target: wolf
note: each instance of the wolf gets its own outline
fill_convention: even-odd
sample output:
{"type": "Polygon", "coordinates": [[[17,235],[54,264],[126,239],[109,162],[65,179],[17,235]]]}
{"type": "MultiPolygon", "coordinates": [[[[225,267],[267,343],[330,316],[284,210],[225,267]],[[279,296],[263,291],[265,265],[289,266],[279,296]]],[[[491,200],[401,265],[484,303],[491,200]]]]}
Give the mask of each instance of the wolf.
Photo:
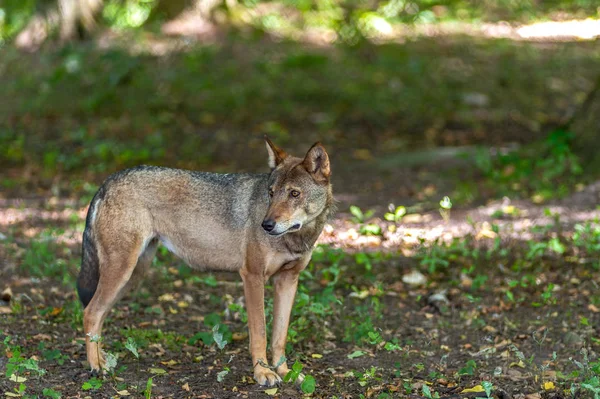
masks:
{"type": "Polygon", "coordinates": [[[262,385],[271,386],[279,383],[289,370],[285,360],[285,348],[290,316],[298,284],[299,274],[309,263],[315,243],[334,208],[329,157],[324,147],[316,142],[302,158],[294,157],[275,145],[265,136],[270,173],[254,174],[220,174],[150,166],[141,166],[118,172],[108,177],[92,199],[88,210],[82,244],[82,262],[77,281],[77,290],[84,307],[84,325],[87,359],[94,374],[106,366],[98,341],[105,318],[118,300],[129,290],[137,285],[152,261],[160,242],[194,269],[238,272],[242,279],[248,319],[249,343],[255,381],[262,385]],[[269,277],[274,283],[274,301],[271,344],[272,366],[267,361],[267,344],[264,307],[264,286],[269,277]]]}

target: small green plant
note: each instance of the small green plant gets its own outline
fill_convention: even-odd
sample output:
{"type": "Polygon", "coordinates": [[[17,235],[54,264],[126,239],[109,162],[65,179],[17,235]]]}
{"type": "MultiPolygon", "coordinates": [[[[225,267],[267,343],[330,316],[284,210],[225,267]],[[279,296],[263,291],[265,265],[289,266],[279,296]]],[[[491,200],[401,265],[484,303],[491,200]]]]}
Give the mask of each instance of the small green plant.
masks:
{"type": "Polygon", "coordinates": [[[144,391],[144,395],[145,399],[151,399],[152,390],[153,382],[153,378],[151,377],[149,377],[147,381],[145,390],[144,391]]]}
{"type": "Polygon", "coordinates": [[[92,377],[87,381],[83,383],[82,388],[82,389],[86,391],[91,390],[97,390],[101,388],[103,384],[102,380],[96,377],[92,377]]]}
{"type": "Polygon", "coordinates": [[[450,212],[452,207],[452,203],[449,197],[445,196],[439,203],[440,208],[439,209],[440,214],[446,223],[447,222],[448,222],[450,218],[450,212]]]}
{"type": "Polygon", "coordinates": [[[425,397],[429,399],[435,399],[439,398],[439,395],[436,391],[433,395],[428,385],[424,383],[422,386],[422,392],[425,397]]]}
{"type": "Polygon", "coordinates": [[[361,225],[359,229],[359,233],[363,235],[372,236],[382,235],[382,230],[380,226],[376,224],[372,223],[368,223],[370,224],[365,224],[361,225]]]}
{"type": "Polygon", "coordinates": [[[388,221],[397,223],[405,216],[407,212],[406,207],[402,206],[397,206],[396,208],[393,204],[389,204],[389,212],[385,213],[384,218],[388,221]]]}
{"type": "Polygon", "coordinates": [[[286,382],[291,382],[295,383],[301,381],[301,390],[306,394],[311,394],[315,392],[316,386],[316,382],[313,376],[307,375],[302,375],[303,366],[297,359],[292,366],[291,370],[287,373],[283,380],[286,382]]]}
{"type": "Polygon", "coordinates": [[[10,344],[11,337],[7,336],[3,342],[6,352],[11,354],[6,365],[6,369],[5,376],[11,381],[19,385],[13,389],[18,396],[24,396],[27,386],[23,383],[28,380],[23,374],[27,372],[35,373],[38,377],[46,374],[46,370],[39,367],[38,361],[32,358],[27,359],[23,355],[22,348],[19,346],[10,344]]]}
{"type": "Polygon", "coordinates": [[[42,392],[44,396],[45,397],[53,399],[59,399],[61,398],[61,394],[53,389],[49,388],[44,388],[42,392]]]}
{"type": "Polygon", "coordinates": [[[353,222],[361,224],[366,222],[367,220],[373,216],[374,212],[373,210],[368,210],[364,212],[363,211],[360,207],[353,205],[349,208],[351,214],[353,215],[352,220],[353,222]]]}
{"type": "Polygon", "coordinates": [[[426,267],[429,273],[434,273],[442,268],[447,268],[451,263],[446,259],[448,256],[448,248],[442,243],[434,242],[429,248],[425,248],[419,256],[421,259],[420,264],[426,267]]]}
{"type": "Polygon", "coordinates": [[[536,202],[542,202],[551,198],[564,196],[572,190],[577,182],[577,178],[583,171],[578,157],[572,150],[571,145],[574,135],[569,132],[558,129],[551,132],[543,142],[538,142],[515,151],[502,153],[492,157],[488,151],[480,151],[475,158],[475,165],[483,174],[487,178],[488,186],[498,194],[503,195],[510,195],[519,194],[529,196],[536,202]]]}
{"type": "Polygon", "coordinates": [[[491,393],[493,389],[493,384],[489,381],[482,381],[482,383],[481,384],[486,394],[486,398],[488,398],[489,399],[491,397],[491,393]]]}
{"type": "Polygon", "coordinates": [[[470,375],[470,376],[474,375],[476,367],[477,367],[475,361],[471,359],[467,361],[466,366],[458,370],[457,374],[460,376],[463,375],[470,375]]]}
{"type": "Polygon", "coordinates": [[[362,372],[356,371],[354,371],[354,376],[359,379],[358,380],[358,384],[362,387],[364,387],[368,385],[370,381],[378,381],[382,379],[377,375],[377,368],[374,366],[370,367],[372,368],[366,369],[362,372]]]}

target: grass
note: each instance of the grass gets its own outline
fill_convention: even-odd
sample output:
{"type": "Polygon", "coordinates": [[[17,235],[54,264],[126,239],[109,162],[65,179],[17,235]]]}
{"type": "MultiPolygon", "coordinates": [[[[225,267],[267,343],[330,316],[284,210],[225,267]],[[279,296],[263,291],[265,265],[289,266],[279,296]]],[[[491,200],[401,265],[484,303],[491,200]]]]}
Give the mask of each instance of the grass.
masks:
{"type": "MultiPolygon", "coordinates": [[[[5,47],[0,65],[5,96],[15,99],[0,106],[0,163],[11,168],[26,165],[39,169],[41,181],[63,174],[97,173],[102,174],[141,163],[154,163],[188,167],[217,168],[235,163],[231,155],[243,151],[247,145],[258,148],[260,133],[268,133],[280,144],[298,145],[298,131],[315,140],[324,136],[341,145],[349,143],[387,153],[423,145],[478,143],[475,137],[461,137],[459,131],[486,132],[486,143],[494,142],[494,126],[503,120],[515,129],[539,137],[542,126],[558,124],[567,104],[586,90],[586,80],[591,81],[598,54],[593,46],[564,44],[547,47],[504,40],[478,40],[454,37],[441,47],[436,40],[420,39],[402,44],[364,45],[354,48],[311,49],[292,42],[272,43],[237,35],[218,45],[198,45],[160,57],[143,52],[136,55],[119,46],[104,50],[88,45],[74,45],[57,51],[50,48],[30,56],[5,47]],[[485,104],[476,105],[468,100],[473,93],[485,97],[485,104]],[[368,129],[377,132],[377,142],[367,133],[368,129]],[[569,75],[578,75],[580,80],[563,79],[569,75]]],[[[1,183],[9,187],[15,184],[10,178],[1,183]]]]}

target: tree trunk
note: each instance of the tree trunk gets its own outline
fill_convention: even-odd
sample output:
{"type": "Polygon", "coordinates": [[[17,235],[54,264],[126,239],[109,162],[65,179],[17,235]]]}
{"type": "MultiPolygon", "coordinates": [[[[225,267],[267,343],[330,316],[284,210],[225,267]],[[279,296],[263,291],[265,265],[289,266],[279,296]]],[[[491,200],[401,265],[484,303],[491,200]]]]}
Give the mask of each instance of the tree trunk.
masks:
{"type": "Polygon", "coordinates": [[[34,14],[27,25],[17,36],[15,42],[17,47],[29,50],[35,50],[56,31],[59,30],[61,41],[66,41],[74,39],[79,32],[91,32],[95,27],[95,17],[103,6],[103,0],[59,0],[34,14]]]}

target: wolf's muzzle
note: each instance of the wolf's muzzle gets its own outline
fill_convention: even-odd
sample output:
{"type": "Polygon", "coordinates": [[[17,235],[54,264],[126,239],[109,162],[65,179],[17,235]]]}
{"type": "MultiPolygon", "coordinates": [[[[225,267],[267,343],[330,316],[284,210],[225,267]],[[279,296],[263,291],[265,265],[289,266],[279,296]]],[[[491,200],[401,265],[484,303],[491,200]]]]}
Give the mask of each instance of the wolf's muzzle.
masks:
{"type": "Polygon", "coordinates": [[[276,224],[275,220],[269,219],[268,220],[264,220],[261,225],[266,232],[270,232],[275,228],[276,224]]]}

